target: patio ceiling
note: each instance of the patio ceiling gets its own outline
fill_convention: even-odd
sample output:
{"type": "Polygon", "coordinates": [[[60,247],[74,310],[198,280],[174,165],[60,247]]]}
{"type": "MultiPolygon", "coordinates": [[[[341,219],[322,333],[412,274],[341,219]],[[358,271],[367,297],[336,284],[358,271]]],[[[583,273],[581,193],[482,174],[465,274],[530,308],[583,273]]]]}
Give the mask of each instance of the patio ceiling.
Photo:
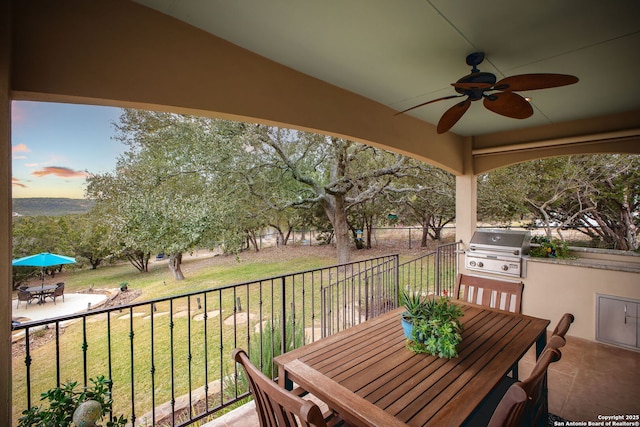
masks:
{"type": "Polygon", "coordinates": [[[331,134],[386,148],[424,160],[457,174],[479,174],[504,165],[541,157],[583,153],[640,153],[640,55],[636,54],[640,46],[640,3],[635,0],[617,0],[605,4],[598,0],[540,0],[494,0],[489,3],[454,0],[328,0],[324,1],[186,0],[68,0],[58,3],[27,0],[13,2],[11,93],[13,99],[89,103],[165,110],[273,124],[331,134]],[[520,93],[531,98],[535,114],[522,121],[495,114],[476,101],[448,133],[436,135],[435,125],[446,110],[461,100],[453,98],[428,105],[399,116],[394,114],[416,104],[455,93],[451,84],[471,71],[464,58],[475,50],[487,53],[479,69],[502,77],[530,73],[563,73],[579,77],[575,85],[520,93]]]}
{"type": "MultiPolygon", "coordinates": [[[[464,116],[451,130],[458,135],[475,136],[597,117],[640,109],[640,79],[636,76],[640,66],[640,3],[634,0],[615,0],[611,2],[596,0],[533,1],[495,0],[488,2],[460,0],[349,0],[307,1],[273,0],[267,1],[135,0],[141,3],[282,64],[398,110],[404,109],[435,98],[455,94],[450,84],[471,71],[465,63],[466,54],[476,51],[486,51],[486,59],[478,68],[493,73],[499,78],[523,73],[561,73],[579,76],[579,83],[571,86],[523,93],[533,99],[534,115],[524,120],[511,119],[488,111],[479,103],[474,103],[464,116]]],[[[408,114],[435,125],[446,109],[460,101],[451,99],[417,109],[408,114]]]]}

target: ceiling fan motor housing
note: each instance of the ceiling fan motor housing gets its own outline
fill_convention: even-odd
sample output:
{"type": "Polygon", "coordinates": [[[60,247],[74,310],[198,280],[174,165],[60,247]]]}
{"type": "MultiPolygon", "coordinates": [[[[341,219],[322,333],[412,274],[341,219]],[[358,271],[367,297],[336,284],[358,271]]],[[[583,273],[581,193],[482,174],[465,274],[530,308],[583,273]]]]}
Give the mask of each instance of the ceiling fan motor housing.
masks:
{"type": "Polygon", "coordinates": [[[475,84],[480,84],[478,88],[473,87],[467,88],[455,87],[455,91],[461,94],[466,95],[473,101],[481,99],[483,96],[484,91],[493,86],[496,82],[496,76],[491,73],[478,71],[465,76],[458,80],[456,83],[475,84]]]}

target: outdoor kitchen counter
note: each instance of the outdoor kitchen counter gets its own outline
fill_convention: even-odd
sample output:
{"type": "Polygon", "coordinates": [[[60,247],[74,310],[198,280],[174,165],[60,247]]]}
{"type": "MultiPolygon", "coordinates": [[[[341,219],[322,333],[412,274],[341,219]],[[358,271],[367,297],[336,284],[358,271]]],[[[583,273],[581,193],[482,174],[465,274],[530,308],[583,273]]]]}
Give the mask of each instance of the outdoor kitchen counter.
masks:
{"type": "Polygon", "coordinates": [[[570,247],[571,256],[576,258],[567,259],[526,257],[526,262],[537,262],[576,266],[579,267],[600,269],[636,273],[640,273],[640,253],[629,251],[622,251],[592,248],[570,247]]]}

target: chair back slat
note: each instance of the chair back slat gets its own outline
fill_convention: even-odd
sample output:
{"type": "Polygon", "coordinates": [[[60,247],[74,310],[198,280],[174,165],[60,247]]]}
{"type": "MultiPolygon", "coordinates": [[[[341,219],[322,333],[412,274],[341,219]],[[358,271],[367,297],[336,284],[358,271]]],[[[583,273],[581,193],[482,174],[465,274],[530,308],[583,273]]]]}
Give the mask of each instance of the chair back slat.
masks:
{"type": "Polygon", "coordinates": [[[512,282],[489,278],[462,274],[458,274],[454,293],[454,297],[463,301],[511,312],[521,313],[522,296],[524,285],[522,282],[512,282]]]}
{"type": "Polygon", "coordinates": [[[250,389],[253,394],[261,427],[326,427],[326,422],[319,407],[313,402],[301,398],[280,387],[260,371],[250,360],[246,353],[240,349],[235,349],[232,354],[235,361],[243,367],[249,382],[250,389]]]}

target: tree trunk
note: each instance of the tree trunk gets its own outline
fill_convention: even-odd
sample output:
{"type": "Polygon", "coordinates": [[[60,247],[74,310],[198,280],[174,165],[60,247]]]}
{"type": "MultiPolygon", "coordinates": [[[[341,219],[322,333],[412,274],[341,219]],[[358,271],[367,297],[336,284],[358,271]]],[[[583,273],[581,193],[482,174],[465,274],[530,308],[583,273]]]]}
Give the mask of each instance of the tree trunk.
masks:
{"type": "Polygon", "coordinates": [[[372,248],[372,243],[373,217],[369,216],[366,222],[366,246],[367,250],[372,248]]]}
{"type": "Polygon", "coordinates": [[[321,202],[327,216],[332,224],[336,241],[337,261],[340,264],[350,262],[350,244],[351,244],[347,219],[344,203],[344,195],[331,196],[327,195],[321,202]]]}
{"type": "Polygon", "coordinates": [[[183,280],[184,276],[181,270],[182,252],[175,253],[170,253],[168,265],[173,274],[176,280],[183,280]]]}
{"type": "Polygon", "coordinates": [[[337,262],[340,264],[350,262],[350,248],[351,242],[349,234],[349,229],[347,221],[347,217],[344,204],[344,196],[339,195],[334,197],[335,201],[335,211],[333,216],[334,220],[332,221],[335,232],[337,256],[337,262]]]}
{"type": "Polygon", "coordinates": [[[427,247],[428,243],[428,235],[429,235],[428,231],[428,227],[424,227],[423,225],[422,229],[421,242],[421,247],[423,248],[427,247]]]}
{"type": "Polygon", "coordinates": [[[247,238],[248,245],[249,247],[249,243],[253,247],[256,252],[259,252],[260,249],[256,238],[254,230],[245,230],[247,238]]]}
{"type": "Polygon", "coordinates": [[[148,272],[148,264],[150,256],[150,252],[145,253],[142,251],[137,250],[135,251],[129,251],[125,253],[125,256],[132,265],[141,272],[148,272]]]}
{"type": "Polygon", "coordinates": [[[421,243],[421,247],[425,248],[428,244],[429,229],[429,225],[431,221],[431,216],[427,216],[426,218],[422,216],[422,224],[421,222],[422,230],[421,243]]]}
{"type": "Polygon", "coordinates": [[[276,224],[268,224],[272,227],[277,231],[277,238],[276,236],[277,243],[276,245],[277,247],[281,245],[286,246],[288,240],[291,232],[291,228],[289,228],[287,234],[285,235],[280,226],[276,224]]]}
{"type": "Polygon", "coordinates": [[[433,233],[432,236],[434,241],[440,241],[441,239],[442,227],[440,226],[432,226],[431,229],[433,233]]]}

